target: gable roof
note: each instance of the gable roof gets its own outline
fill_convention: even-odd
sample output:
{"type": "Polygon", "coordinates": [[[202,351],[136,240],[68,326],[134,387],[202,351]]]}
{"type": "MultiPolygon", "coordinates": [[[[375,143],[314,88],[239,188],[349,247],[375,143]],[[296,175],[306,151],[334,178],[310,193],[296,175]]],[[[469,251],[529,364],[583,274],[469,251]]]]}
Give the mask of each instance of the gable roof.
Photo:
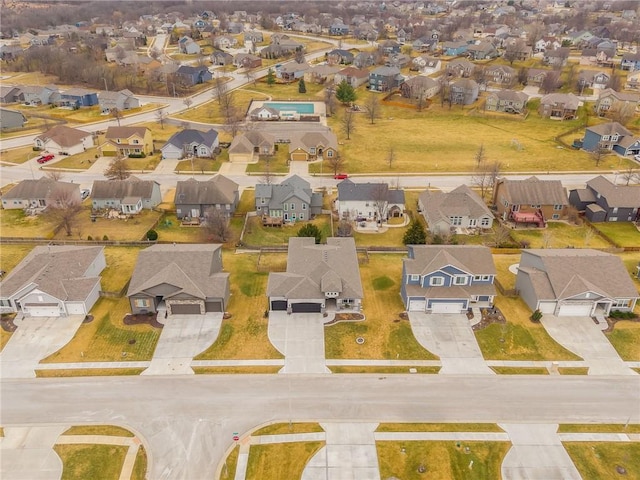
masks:
{"type": "Polygon", "coordinates": [[[203,300],[213,297],[226,297],[229,274],[222,271],[221,244],[157,244],[143,250],[139,254],[129,286],[127,296],[139,294],[150,288],[167,283],[179,289],[170,296],[183,293],[203,300]]]}
{"type": "Polygon", "coordinates": [[[428,190],[420,194],[420,198],[423,210],[423,214],[428,224],[430,225],[442,222],[450,223],[449,217],[456,216],[460,216],[472,218],[479,218],[483,216],[493,217],[491,211],[477,193],[472,190],[464,184],[448,193],[442,192],[431,192],[428,190]]]}
{"type": "Polygon", "coordinates": [[[144,138],[146,132],[150,130],[146,127],[122,126],[111,126],[107,128],[105,136],[105,140],[108,140],[122,138],[129,138],[134,135],[138,135],[139,137],[144,138]]]}
{"type": "Polygon", "coordinates": [[[524,180],[517,180],[503,179],[499,181],[504,185],[506,195],[511,204],[519,205],[523,204],[546,205],[568,205],[568,199],[566,191],[560,180],[541,180],[534,176],[524,180]]]}
{"type": "Polygon", "coordinates": [[[406,274],[414,274],[427,275],[450,265],[469,274],[475,275],[482,274],[495,276],[496,272],[490,248],[478,245],[411,245],[409,252],[409,257],[403,259],[406,274]]]}
{"type": "Polygon", "coordinates": [[[595,125],[587,128],[586,130],[597,134],[601,136],[606,135],[618,134],[620,136],[632,136],[633,134],[627,129],[618,122],[609,122],[606,123],[595,125]]]}
{"type": "Polygon", "coordinates": [[[130,177],[124,180],[98,180],[94,181],[91,193],[91,199],[96,200],[117,199],[121,201],[128,197],[133,197],[145,199],[151,199],[153,192],[155,186],[160,186],[158,182],[150,180],[141,180],[136,177],[130,177]]]}
{"type": "Polygon", "coordinates": [[[338,144],[336,135],[329,130],[325,132],[316,131],[306,132],[293,132],[290,136],[289,151],[292,152],[297,149],[302,149],[306,151],[309,149],[321,146],[325,148],[332,148],[337,151],[338,144]]]}
{"type": "Polygon", "coordinates": [[[495,96],[498,100],[503,101],[519,102],[526,103],[528,100],[528,96],[525,92],[510,90],[500,90],[492,92],[487,96],[495,96]]]}
{"type": "Polygon", "coordinates": [[[339,292],[339,298],[363,298],[363,293],[354,238],[327,238],[327,245],[315,244],[315,239],[311,238],[289,237],[289,243],[286,273],[271,273],[268,280],[267,291],[267,296],[276,296],[291,299],[306,299],[325,298],[324,292],[339,292]]]}
{"type": "Polygon", "coordinates": [[[380,198],[384,198],[391,203],[404,203],[404,190],[398,189],[391,190],[387,183],[355,183],[348,179],[341,181],[337,186],[338,194],[338,201],[361,201],[374,200],[380,198]]]}
{"type": "Polygon", "coordinates": [[[63,125],[57,125],[46,132],[34,138],[45,142],[50,140],[63,147],[70,147],[82,142],[84,138],[91,136],[91,133],[81,130],[63,125]]]}
{"type": "Polygon", "coordinates": [[[282,204],[292,198],[297,198],[310,205],[315,203],[316,197],[321,199],[321,195],[313,193],[309,183],[305,180],[297,175],[292,175],[284,180],[279,184],[256,184],[255,197],[269,199],[269,209],[281,208],[282,204]]]}
{"type": "Polygon", "coordinates": [[[638,292],[620,258],[609,253],[588,249],[529,249],[523,251],[519,269],[529,276],[538,299],[566,299],[590,291],[611,298],[627,297],[632,298],[638,298],[638,292]],[[537,257],[536,263],[540,268],[531,267],[526,256],[537,257]]]}
{"type": "Polygon", "coordinates": [[[89,277],[85,276],[88,269],[98,256],[103,255],[104,247],[94,246],[87,247],[71,246],[36,246],[6,277],[0,284],[0,290],[4,298],[11,296],[29,284],[35,284],[38,289],[63,301],[83,301],[100,281],[100,277],[89,277]]]}
{"type": "Polygon", "coordinates": [[[599,176],[587,181],[587,187],[603,196],[606,200],[608,206],[613,208],[616,207],[640,208],[640,185],[616,185],[603,176],[599,176]]]}
{"type": "Polygon", "coordinates": [[[580,101],[578,97],[571,93],[566,94],[562,93],[552,93],[542,97],[540,101],[541,105],[551,105],[564,104],[565,108],[575,110],[579,107],[580,101]]]}
{"type": "Polygon", "coordinates": [[[212,149],[218,137],[218,133],[215,130],[211,129],[205,132],[193,129],[186,129],[172,135],[166,143],[170,144],[180,149],[184,148],[185,144],[191,144],[204,145],[212,149]]]}
{"type": "Polygon", "coordinates": [[[6,193],[2,195],[2,199],[17,199],[21,200],[36,199],[45,199],[49,197],[54,190],[63,189],[70,191],[79,190],[79,185],[74,183],[64,182],[52,180],[47,177],[42,177],[36,180],[30,179],[23,180],[6,193]]]}
{"type": "Polygon", "coordinates": [[[192,179],[177,182],[175,198],[174,203],[182,205],[186,204],[197,205],[232,204],[234,203],[238,189],[237,183],[222,175],[219,174],[207,181],[199,181],[192,179]]]}

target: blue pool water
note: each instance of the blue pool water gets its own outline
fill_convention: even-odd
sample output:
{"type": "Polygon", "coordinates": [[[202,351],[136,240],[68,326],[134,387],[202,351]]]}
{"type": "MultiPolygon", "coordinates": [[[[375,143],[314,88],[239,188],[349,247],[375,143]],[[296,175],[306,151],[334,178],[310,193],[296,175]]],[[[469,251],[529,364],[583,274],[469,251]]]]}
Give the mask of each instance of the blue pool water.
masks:
{"type": "Polygon", "coordinates": [[[302,103],[294,102],[296,103],[276,102],[265,102],[264,105],[268,107],[273,108],[279,111],[294,111],[300,114],[314,114],[314,105],[311,103],[302,103]]]}

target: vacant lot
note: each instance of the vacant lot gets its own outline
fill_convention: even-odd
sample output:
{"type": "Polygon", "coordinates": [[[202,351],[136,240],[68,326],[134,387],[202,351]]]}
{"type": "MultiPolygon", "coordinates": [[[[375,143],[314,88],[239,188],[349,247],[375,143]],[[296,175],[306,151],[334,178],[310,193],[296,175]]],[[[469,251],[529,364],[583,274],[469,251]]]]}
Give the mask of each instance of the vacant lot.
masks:
{"type": "Polygon", "coordinates": [[[155,224],[161,216],[161,213],[149,210],[144,210],[140,213],[130,218],[125,219],[113,218],[107,218],[103,216],[95,217],[95,221],[92,221],[90,208],[86,208],[76,215],[71,237],[68,237],[63,229],[57,233],[56,238],[63,239],[82,239],[86,240],[89,236],[93,239],[100,240],[137,241],[142,240],[149,229],[153,228],[155,224]]]}
{"type": "Polygon", "coordinates": [[[618,246],[623,247],[636,247],[640,246],[640,232],[634,224],[630,222],[603,222],[599,223],[592,223],[593,227],[604,234],[608,238],[618,246]]]}
{"type": "Polygon", "coordinates": [[[31,216],[26,216],[22,209],[10,210],[0,209],[0,229],[3,237],[51,238],[53,238],[53,232],[56,226],[55,222],[45,215],[31,216]]]}
{"type": "Polygon", "coordinates": [[[354,322],[343,322],[325,327],[325,350],[327,358],[366,359],[422,359],[426,360],[438,358],[418,344],[407,320],[401,320],[398,315],[405,310],[399,292],[402,267],[402,259],[406,255],[396,254],[371,254],[367,263],[360,264],[360,272],[364,291],[363,312],[367,320],[354,322]],[[366,342],[361,345],[356,343],[356,337],[363,337],[366,342]]]}
{"type": "MultiPolygon", "coordinates": [[[[546,228],[542,229],[521,229],[517,228],[511,231],[512,238],[518,243],[524,242],[531,248],[565,248],[569,247],[582,248],[605,248],[613,246],[600,236],[587,225],[578,226],[572,225],[562,222],[549,222],[546,228]]],[[[635,233],[639,236],[638,241],[640,241],[640,233],[635,233]]]]}

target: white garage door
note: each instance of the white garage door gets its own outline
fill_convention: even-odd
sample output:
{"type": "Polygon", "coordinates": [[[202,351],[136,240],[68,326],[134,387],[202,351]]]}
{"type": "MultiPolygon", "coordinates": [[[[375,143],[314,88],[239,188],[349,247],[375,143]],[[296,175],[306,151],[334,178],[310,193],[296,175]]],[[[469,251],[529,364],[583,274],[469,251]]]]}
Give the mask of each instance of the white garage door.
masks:
{"type": "Polygon", "coordinates": [[[559,308],[558,316],[588,316],[591,314],[592,306],[591,304],[564,304],[559,308]]]}
{"type": "Polygon", "coordinates": [[[464,309],[464,304],[459,302],[448,302],[446,303],[436,303],[432,304],[432,313],[439,313],[443,314],[452,313],[459,313],[464,309]]]}
{"type": "Polygon", "coordinates": [[[539,306],[539,310],[544,314],[544,313],[549,314],[553,314],[555,310],[555,306],[556,306],[555,302],[540,302],[539,306]]]}
{"type": "Polygon", "coordinates": [[[411,311],[420,311],[424,312],[426,309],[426,301],[424,300],[410,300],[408,310],[411,311]]]}
{"type": "Polygon", "coordinates": [[[56,317],[60,316],[60,310],[58,306],[34,306],[25,308],[27,314],[31,316],[44,317],[56,317]]]}

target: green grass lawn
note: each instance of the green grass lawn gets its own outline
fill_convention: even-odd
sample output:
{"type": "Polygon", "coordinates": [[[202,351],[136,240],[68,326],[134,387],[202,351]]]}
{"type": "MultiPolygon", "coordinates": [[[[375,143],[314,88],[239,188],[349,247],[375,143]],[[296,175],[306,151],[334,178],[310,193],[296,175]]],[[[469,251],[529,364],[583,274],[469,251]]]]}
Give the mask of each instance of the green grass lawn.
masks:
{"type": "Polygon", "coordinates": [[[366,320],[355,322],[342,322],[325,327],[325,358],[368,359],[419,359],[428,360],[438,358],[418,344],[407,320],[401,320],[398,315],[405,310],[399,292],[403,254],[371,254],[368,263],[360,264],[360,273],[364,292],[363,309],[366,320]],[[360,336],[365,338],[365,343],[359,346],[354,339],[360,336]]]}
{"type": "MultiPolygon", "coordinates": [[[[176,167],[176,171],[180,173],[197,172],[195,173],[214,172],[218,172],[223,162],[222,154],[214,159],[210,158],[195,158],[193,160],[183,160],[179,162],[176,167]]],[[[224,152],[224,156],[228,156],[226,149],[224,152]]]]}
{"type": "Polygon", "coordinates": [[[144,247],[134,247],[106,246],[104,252],[107,266],[101,273],[102,280],[101,281],[102,290],[108,292],[120,292],[127,284],[132,275],[139,252],[144,247]]]}
{"type": "Polygon", "coordinates": [[[640,322],[635,322],[625,320],[616,322],[613,331],[605,334],[623,360],[628,361],[640,361],[640,322]]]}
{"type": "MultiPolygon", "coordinates": [[[[225,123],[224,116],[219,104],[215,98],[205,103],[174,116],[177,118],[191,121],[207,123],[221,124],[225,123]]],[[[233,92],[233,97],[234,103],[237,109],[244,114],[246,113],[252,100],[268,100],[269,96],[267,94],[252,90],[250,85],[243,89],[238,89],[233,92]]]]}
{"type": "Polygon", "coordinates": [[[520,254],[494,254],[493,259],[495,267],[496,267],[497,279],[505,289],[515,289],[516,275],[509,271],[509,266],[519,263],[520,259],[520,254]]]}
{"type": "Polygon", "coordinates": [[[22,244],[11,244],[3,243],[0,248],[0,269],[8,273],[20,263],[34,247],[36,245],[22,244]]]}
{"type": "Polygon", "coordinates": [[[564,446],[583,479],[608,479],[619,478],[636,479],[640,478],[640,443],[626,443],[572,442],[562,442],[564,446]],[[626,475],[620,475],[616,469],[619,465],[626,470],[626,475]]]}
{"type": "MultiPolygon", "coordinates": [[[[247,164],[246,172],[255,174],[258,173],[265,175],[267,171],[273,174],[289,174],[289,149],[287,145],[278,145],[274,156],[267,158],[262,158],[256,163],[247,164]]],[[[275,182],[280,182],[276,178],[275,182]]]]}
{"type": "Polygon", "coordinates": [[[239,93],[245,90],[249,91],[249,96],[253,95],[256,100],[264,100],[264,98],[260,98],[260,94],[267,97],[272,100],[311,101],[322,101],[324,86],[310,82],[305,82],[307,93],[301,94],[298,90],[298,82],[284,83],[277,83],[271,86],[266,83],[266,79],[257,80],[255,84],[246,85],[243,89],[236,90],[239,93]]]}
{"type": "Polygon", "coordinates": [[[426,478],[436,480],[462,479],[469,480],[476,479],[480,480],[501,478],[501,465],[504,458],[511,445],[509,442],[491,442],[405,441],[400,442],[380,441],[376,442],[381,478],[400,478],[404,480],[416,480],[426,478]],[[424,474],[417,471],[421,465],[425,468],[424,474]]]}
{"type": "Polygon", "coordinates": [[[223,251],[223,262],[224,270],[230,272],[231,296],[227,311],[231,313],[232,317],[223,321],[220,333],[216,342],[205,351],[198,355],[195,359],[251,359],[282,358],[282,356],[269,342],[267,333],[268,321],[264,314],[268,306],[265,295],[268,271],[255,271],[258,258],[258,254],[238,254],[228,251],[223,251]]]}
{"type": "Polygon", "coordinates": [[[63,465],[62,480],[92,479],[111,480],[118,480],[128,448],[127,446],[82,444],[65,444],[61,445],[55,445],[54,449],[61,459],[63,465]]]}
{"type": "Polygon", "coordinates": [[[640,245],[640,233],[633,223],[629,222],[601,222],[592,224],[594,228],[601,232],[613,242],[621,247],[636,247],[640,245]]]}
{"type": "Polygon", "coordinates": [[[86,150],[86,151],[73,155],[67,156],[62,156],[57,160],[46,164],[44,170],[67,169],[88,170],[101,154],[97,146],[96,146],[86,150]]]}
{"type": "Polygon", "coordinates": [[[14,209],[10,210],[0,209],[0,236],[5,237],[49,238],[53,238],[53,232],[56,226],[46,215],[30,216],[26,216],[22,209],[14,209]]]}
{"type": "Polygon", "coordinates": [[[512,367],[494,366],[489,368],[493,369],[497,374],[504,375],[549,375],[549,371],[543,367],[512,367]]]}
{"type": "Polygon", "coordinates": [[[323,428],[317,423],[312,423],[310,422],[306,423],[277,423],[263,427],[253,432],[251,436],[272,435],[276,435],[298,433],[307,433],[324,432],[323,428]]]}
{"type": "Polygon", "coordinates": [[[578,226],[570,225],[563,222],[549,222],[546,229],[515,229],[511,230],[511,237],[518,243],[523,241],[528,242],[530,248],[564,248],[568,247],[583,248],[607,248],[613,246],[594,232],[590,232],[590,227],[586,225],[578,226]]]}
{"type": "Polygon", "coordinates": [[[292,442],[294,443],[259,445],[251,445],[249,452],[249,457],[246,474],[246,480],[275,480],[301,478],[304,468],[309,460],[315,455],[317,451],[326,444],[323,442],[292,442]]]}
{"type": "Polygon", "coordinates": [[[560,424],[558,428],[558,433],[631,433],[636,434],[640,433],[640,424],[631,424],[627,425],[621,424],[560,424]]]}
{"type": "Polygon", "coordinates": [[[74,426],[65,431],[62,435],[105,435],[110,436],[131,437],[136,436],[128,430],[121,427],[110,425],[88,425],[86,426],[74,426]]]}
{"type": "Polygon", "coordinates": [[[63,239],[80,239],[87,240],[90,235],[94,239],[102,239],[106,236],[108,240],[131,241],[138,241],[143,239],[147,231],[153,227],[162,214],[158,212],[146,209],[132,217],[126,219],[97,217],[95,222],[91,220],[90,208],[88,206],[78,213],[75,218],[74,225],[72,229],[72,236],[69,238],[63,228],[57,233],[56,238],[63,239]]]}
{"type": "Polygon", "coordinates": [[[242,193],[239,203],[236,209],[236,213],[247,214],[245,213],[255,211],[255,189],[245,189],[242,193]]]}
{"type": "Polygon", "coordinates": [[[580,360],[577,356],[564,348],[552,339],[541,324],[532,323],[529,319],[531,313],[525,303],[519,298],[509,298],[498,296],[495,302],[496,306],[501,310],[507,321],[504,325],[495,323],[483,329],[475,331],[476,338],[485,359],[490,360],[580,360]]]}
{"type": "Polygon", "coordinates": [[[203,242],[205,239],[205,232],[203,228],[198,226],[181,226],[181,221],[177,219],[176,214],[165,214],[155,230],[158,232],[158,240],[163,241],[171,241],[181,243],[194,243],[203,242]]]}
{"type": "Polygon", "coordinates": [[[43,360],[44,363],[90,362],[95,361],[124,361],[151,360],[161,330],[147,325],[124,325],[123,320],[124,316],[131,311],[128,298],[100,298],[90,313],[95,317],[92,322],[82,324],[71,341],[61,349],[43,360]]]}
{"type": "Polygon", "coordinates": [[[294,224],[286,224],[281,227],[262,227],[261,217],[249,217],[242,242],[247,245],[263,246],[278,245],[287,245],[289,237],[296,236],[299,230],[307,223],[311,223],[317,226],[321,230],[323,237],[323,243],[331,234],[331,230],[330,219],[328,215],[318,215],[315,219],[309,222],[298,222],[294,224]]]}
{"type": "Polygon", "coordinates": [[[375,432],[504,432],[504,430],[496,424],[490,423],[381,423],[375,432]]]}

